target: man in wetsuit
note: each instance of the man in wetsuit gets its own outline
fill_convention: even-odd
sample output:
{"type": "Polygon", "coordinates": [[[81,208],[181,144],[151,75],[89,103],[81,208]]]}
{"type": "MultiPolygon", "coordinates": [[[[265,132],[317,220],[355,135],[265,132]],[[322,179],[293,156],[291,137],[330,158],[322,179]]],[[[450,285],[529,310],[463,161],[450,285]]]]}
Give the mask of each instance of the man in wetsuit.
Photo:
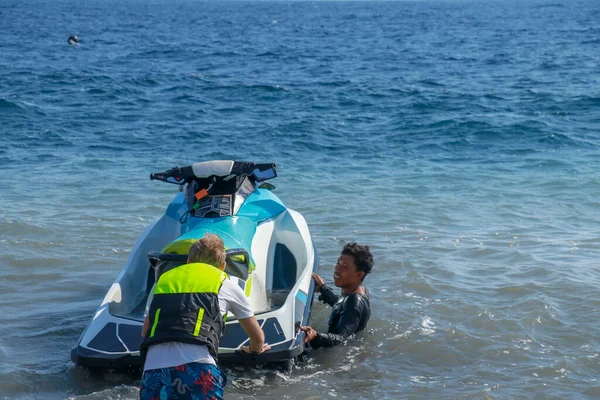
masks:
{"type": "Polygon", "coordinates": [[[321,347],[330,347],[342,343],[350,336],[365,329],[370,316],[370,306],[369,297],[363,282],[366,275],[371,272],[373,265],[373,257],[368,246],[351,243],[345,245],[335,267],[333,276],[335,285],[342,289],[342,294],[338,298],[319,275],[313,273],[313,278],[320,293],[319,299],[333,307],[329,321],[329,325],[327,333],[318,332],[309,326],[302,326],[299,328],[305,332],[305,343],[310,345],[314,350],[321,347]]]}

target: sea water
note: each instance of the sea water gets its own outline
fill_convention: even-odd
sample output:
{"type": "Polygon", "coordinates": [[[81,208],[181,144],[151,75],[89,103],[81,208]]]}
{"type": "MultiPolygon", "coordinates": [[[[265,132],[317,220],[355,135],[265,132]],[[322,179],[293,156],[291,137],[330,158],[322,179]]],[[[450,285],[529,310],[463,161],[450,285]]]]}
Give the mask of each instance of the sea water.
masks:
{"type": "MultiPolygon", "coordinates": [[[[372,297],[372,315],[366,333],[342,346],[318,351],[290,371],[229,368],[228,399],[580,399],[600,397],[600,271],[600,3],[591,0],[331,2],[309,1],[256,2],[3,0],[0,9],[0,399],[136,399],[139,373],[94,374],[70,363],[70,351],[125,262],[140,232],[163,213],[177,187],[148,179],[150,173],[215,158],[277,163],[276,194],[291,208],[304,214],[320,254],[320,274],[331,283],[333,266],[344,243],[355,241],[372,246],[376,267],[365,281],[372,297]],[[68,45],[69,35],[79,35],[80,45],[68,45]]],[[[330,308],[315,302],[310,325],[325,330],[330,308]]]]}

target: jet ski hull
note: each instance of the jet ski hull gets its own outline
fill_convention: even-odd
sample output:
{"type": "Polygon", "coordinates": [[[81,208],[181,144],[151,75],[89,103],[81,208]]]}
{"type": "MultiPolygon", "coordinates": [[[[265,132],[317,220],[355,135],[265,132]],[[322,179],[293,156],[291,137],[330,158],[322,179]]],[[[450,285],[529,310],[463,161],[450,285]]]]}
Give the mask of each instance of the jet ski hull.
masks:
{"type": "MultiPolygon", "coordinates": [[[[242,365],[280,363],[295,359],[304,352],[304,332],[299,330],[299,325],[308,325],[314,290],[313,273],[318,273],[318,256],[304,217],[296,211],[287,208],[270,190],[262,189],[242,175],[232,194],[224,200],[222,195],[215,195],[210,202],[203,198],[200,207],[192,208],[203,177],[196,179],[197,171],[221,171],[228,186],[232,183],[230,163],[214,164],[199,163],[187,169],[189,174],[184,188],[168,206],[164,215],[146,229],[135,244],[125,267],[111,287],[71,353],[71,359],[77,364],[98,368],[138,368],[143,365],[139,350],[142,342],[141,332],[148,295],[163,270],[185,263],[187,251],[192,243],[206,233],[217,233],[224,241],[228,253],[226,272],[245,292],[271,348],[269,352],[258,355],[248,355],[239,350],[240,346],[249,344],[248,338],[234,316],[228,316],[225,331],[219,346],[219,363],[242,365]],[[197,210],[202,210],[204,216],[200,217],[197,210]]],[[[235,171],[237,164],[231,162],[235,171]]]]}

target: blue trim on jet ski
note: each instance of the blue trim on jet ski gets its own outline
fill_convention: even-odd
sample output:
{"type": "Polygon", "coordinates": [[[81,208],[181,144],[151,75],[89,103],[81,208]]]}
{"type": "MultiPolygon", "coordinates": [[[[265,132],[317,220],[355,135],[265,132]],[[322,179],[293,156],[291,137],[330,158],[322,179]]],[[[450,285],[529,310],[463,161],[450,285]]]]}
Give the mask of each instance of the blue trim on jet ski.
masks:
{"type": "MultiPolygon", "coordinates": [[[[236,214],[239,217],[245,217],[257,223],[273,218],[285,211],[286,207],[278,197],[269,190],[265,189],[257,189],[247,197],[236,214]]],[[[174,219],[179,220],[189,209],[184,192],[180,192],[174,198],[168,206],[165,214],[174,219]]],[[[190,224],[190,229],[193,229],[194,224],[190,224]]]]}
{"type": "Polygon", "coordinates": [[[239,217],[247,217],[259,223],[275,217],[285,211],[286,211],[286,207],[277,196],[270,191],[265,189],[258,189],[248,196],[236,214],[239,217]]]}
{"type": "Polygon", "coordinates": [[[187,225],[188,231],[176,240],[180,240],[199,239],[203,237],[205,233],[214,233],[219,235],[223,240],[226,248],[237,248],[250,249],[253,238],[256,232],[256,223],[252,220],[248,218],[235,216],[229,216],[218,218],[190,218],[187,225]]]}
{"type": "MultiPolygon", "coordinates": [[[[308,303],[303,316],[303,320],[302,324],[305,326],[308,325],[308,321],[312,307],[312,303],[314,299],[315,289],[315,282],[312,278],[311,281],[307,298],[310,298],[310,305],[308,303]]],[[[316,274],[319,268],[318,261],[319,257],[318,256],[318,251],[313,241],[314,258],[312,272],[316,274]]]]}
{"type": "Polygon", "coordinates": [[[188,206],[186,201],[184,192],[179,192],[174,198],[168,206],[166,210],[165,215],[166,215],[174,219],[179,221],[185,212],[188,211],[188,206]]]}
{"type": "Polygon", "coordinates": [[[307,299],[307,294],[300,290],[299,290],[296,295],[295,297],[304,304],[306,305],[307,299]]]}

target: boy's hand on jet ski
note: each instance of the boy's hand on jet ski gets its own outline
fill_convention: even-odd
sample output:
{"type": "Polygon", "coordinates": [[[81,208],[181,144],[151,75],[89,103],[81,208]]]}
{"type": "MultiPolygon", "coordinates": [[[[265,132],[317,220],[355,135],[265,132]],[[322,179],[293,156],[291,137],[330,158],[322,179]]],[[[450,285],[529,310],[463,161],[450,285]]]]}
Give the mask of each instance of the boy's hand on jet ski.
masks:
{"type": "Polygon", "coordinates": [[[242,350],[242,352],[249,354],[261,354],[270,350],[271,350],[271,346],[266,343],[264,343],[260,351],[252,351],[250,348],[250,346],[240,346],[240,350],[242,350]]]}
{"type": "Polygon", "coordinates": [[[311,327],[309,326],[300,326],[300,330],[304,331],[305,333],[304,344],[308,343],[318,336],[318,332],[311,327]]]}

